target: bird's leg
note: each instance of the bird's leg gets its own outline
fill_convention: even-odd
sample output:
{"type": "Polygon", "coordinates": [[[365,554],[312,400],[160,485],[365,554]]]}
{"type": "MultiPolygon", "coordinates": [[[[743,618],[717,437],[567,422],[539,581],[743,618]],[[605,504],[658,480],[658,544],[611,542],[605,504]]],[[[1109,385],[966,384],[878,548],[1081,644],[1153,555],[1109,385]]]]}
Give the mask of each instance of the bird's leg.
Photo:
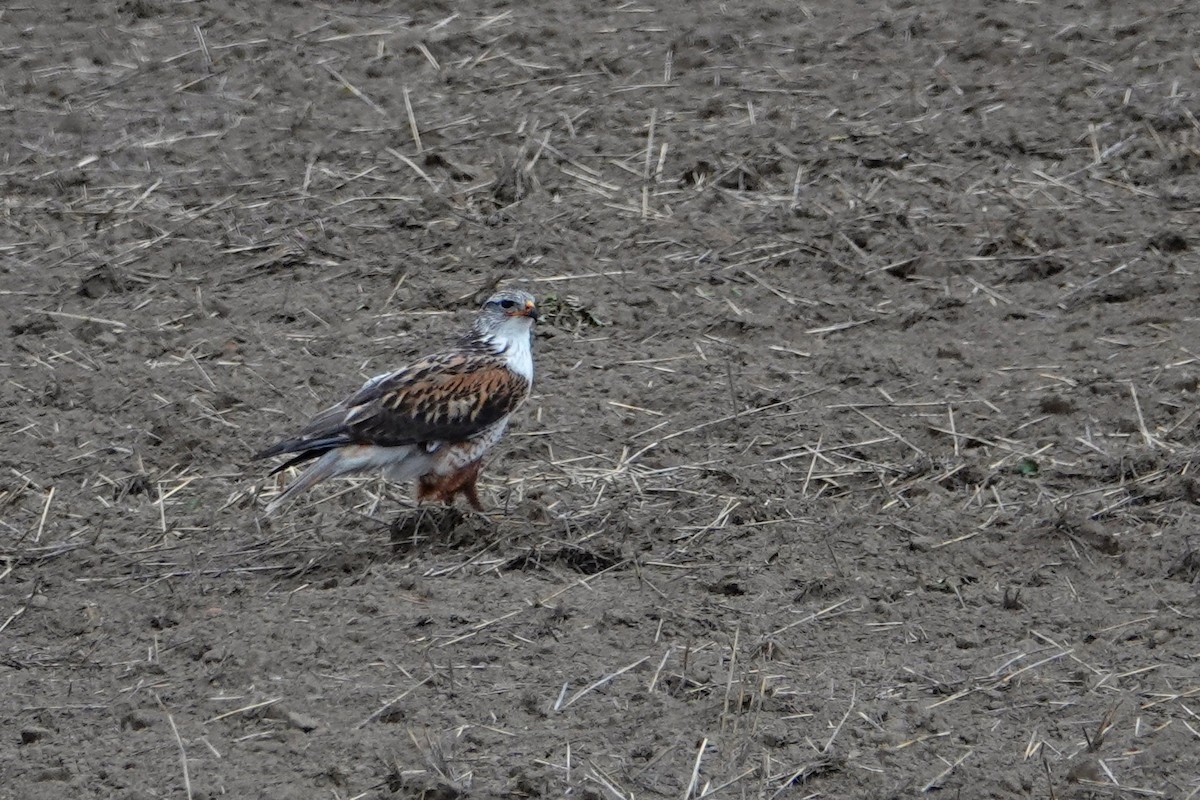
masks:
{"type": "Polygon", "coordinates": [[[417,501],[420,502],[431,499],[438,499],[439,493],[439,485],[441,478],[433,473],[420,476],[417,487],[417,501]]]}
{"type": "Polygon", "coordinates": [[[478,512],[483,512],[483,507],[477,494],[476,483],[483,466],[481,459],[477,459],[468,466],[464,468],[464,478],[462,484],[458,487],[457,491],[462,493],[471,507],[478,512]]]}
{"type": "Polygon", "coordinates": [[[482,460],[475,460],[445,476],[427,475],[421,477],[418,482],[418,500],[439,500],[448,505],[452,505],[457,495],[462,494],[470,506],[481,513],[484,509],[476,491],[476,482],[482,468],[482,460]]]}

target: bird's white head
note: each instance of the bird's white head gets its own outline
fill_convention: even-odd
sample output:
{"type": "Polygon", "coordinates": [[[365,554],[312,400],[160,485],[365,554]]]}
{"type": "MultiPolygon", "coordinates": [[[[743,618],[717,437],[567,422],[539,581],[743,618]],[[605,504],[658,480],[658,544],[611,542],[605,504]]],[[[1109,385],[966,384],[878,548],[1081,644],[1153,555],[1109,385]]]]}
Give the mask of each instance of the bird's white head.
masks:
{"type": "Polygon", "coordinates": [[[478,339],[495,348],[497,352],[504,352],[510,368],[532,380],[531,336],[538,314],[535,298],[527,292],[515,289],[503,289],[493,294],[485,301],[472,326],[472,334],[478,339]]]}
{"type": "Polygon", "coordinates": [[[475,333],[482,338],[487,338],[498,341],[506,341],[519,338],[528,338],[538,317],[537,307],[533,296],[523,290],[505,289],[496,292],[486,300],[476,318],[473,327],[475,333]]]}

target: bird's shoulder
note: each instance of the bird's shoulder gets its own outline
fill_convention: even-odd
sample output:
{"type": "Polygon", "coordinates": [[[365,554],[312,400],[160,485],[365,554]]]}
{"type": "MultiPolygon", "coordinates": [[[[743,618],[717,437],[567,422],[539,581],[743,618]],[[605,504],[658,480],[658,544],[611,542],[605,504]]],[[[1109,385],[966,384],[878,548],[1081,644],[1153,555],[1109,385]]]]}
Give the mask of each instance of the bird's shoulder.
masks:
{"type": "Polygon", "coordinates": [[[379,401],[391,406],[398,397],[436,396],[442,394],[476,390],[484,387],[498,389],[512,382],[512,378],[520,378],[508,370],[503,355],[483,350],[471,350],[457,349],[429,355],[399,369],[371,377],[357,391],[344,401],[344,405],[351,408],[379,401]]]}

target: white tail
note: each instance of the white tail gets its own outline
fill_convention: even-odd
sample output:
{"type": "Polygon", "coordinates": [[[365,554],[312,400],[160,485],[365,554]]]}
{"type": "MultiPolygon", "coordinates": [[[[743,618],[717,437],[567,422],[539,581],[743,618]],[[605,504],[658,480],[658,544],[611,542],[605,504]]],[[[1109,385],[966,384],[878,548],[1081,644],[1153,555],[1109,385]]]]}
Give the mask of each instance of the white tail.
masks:
{"type": "Polygon", "coordinates": [[[270,515],[296,495],[329,478],[370,469],[387,468],[389,477],[394,480],[407,480],[415,478],[424,473],[430,467],[430,457],[422,448],[410,445],[394,447],[387,447],[367,445],[350,445],[331,450],[320,457],[297,479],[266,506],[265,513],[270,515]]]}
{"type": "Polygon", "coordinates": [[[347,470],[341,468],[344,460],[338,450],[332,450],[321,457],[314,463],[296,480],[266,506],[265,515],[271,515],[282,505],[288,502],[294,495],[347,470]]]}

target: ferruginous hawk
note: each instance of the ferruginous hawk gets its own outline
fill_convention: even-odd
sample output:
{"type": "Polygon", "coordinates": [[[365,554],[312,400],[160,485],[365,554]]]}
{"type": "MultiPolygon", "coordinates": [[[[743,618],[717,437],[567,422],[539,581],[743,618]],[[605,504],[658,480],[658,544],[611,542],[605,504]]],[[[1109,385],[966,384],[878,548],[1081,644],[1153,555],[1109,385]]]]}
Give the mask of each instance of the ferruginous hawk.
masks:
{"type": "Polygon", "coordinates": [[[373,377],[348,398],[316,415],[297,435],[281,441],[254,455],[255,459],[295,454],[271,473],[315,459],[308,469],[265,508],[268,515],[299,493],[333,476],[379,468],[393,481],[418,481],[418,500],[432,499],[451,504],[460,493],[475,510],[483,510],[475,488],[484,456],[502,436],[511,415],[529,396],[533,378],[531,339],[537,311],[533,296],[521,290],[500,290],[486,300],[470,328],[451,349],[428,356],[401,369],[373,377]]]}

